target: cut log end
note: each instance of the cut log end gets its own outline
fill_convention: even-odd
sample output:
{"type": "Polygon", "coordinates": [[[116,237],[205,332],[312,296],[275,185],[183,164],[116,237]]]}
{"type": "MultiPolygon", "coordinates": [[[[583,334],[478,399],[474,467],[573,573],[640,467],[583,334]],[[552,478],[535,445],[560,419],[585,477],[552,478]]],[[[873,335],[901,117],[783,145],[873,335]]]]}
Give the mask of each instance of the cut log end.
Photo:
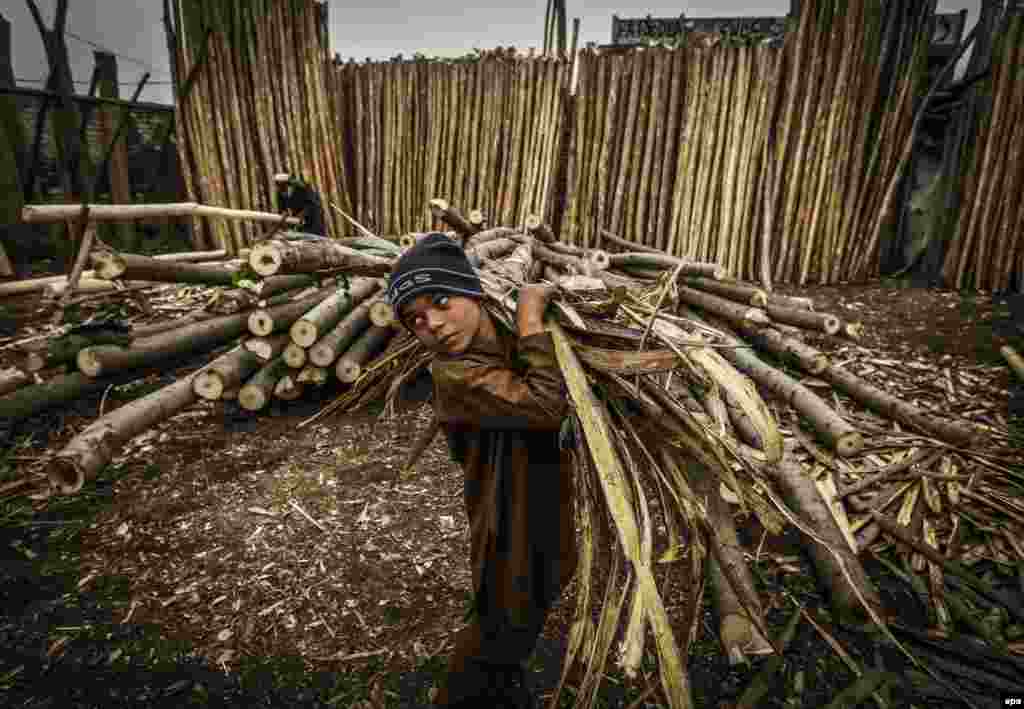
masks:
{"type": "Polygon", "coordinates": [[[76,356],[76,363],[79,370],[87,376],[94,378],[99,376],[102,372],[102,366],[100,360],[90,348],[83,348],[76,356]]]}
{"type": "Polygon", "coordinates": [[[338,379],[345,383],[352,383],[356,381],[362,372],[361,364],[343,358],[338,361],[335,369],[338,379]]]}
{"type": "Polygon", "coordinates": [[[814,375],[819,375],[828,369],[830,363],[826,355],[822,354],[819,354],[811,357],[804,358],[799,361],[805,366],[807,373],[814,375]]]}
{"type": "Polygon", "coordinates": [[[857,455],[863,450],[864,444],[862,435],[856,431],[849,431],[839,436],[835,443],[835,452],[842,457],[851,457],[857,455]]]}
{"type": "Polygon", "coordinates": [[[844,336],[850,339],[857,341],[862,340],[864,328],[862,323],[856,322],[858,323],[843,323],[842,330],[844,336]]]}
{"type": "Polygon", "coordinates": [[[225,389],[222,377],[219,373],[211,371],[209,372],[200,372],[193,380],[193,390],[197,396],[207,400],[215,401],[221,399],[225,389]]]}
{"type": "Polygon", "coordinates": [[[749,303],[751,306],[764,309],[768,303],[768,295],[762,291],[757,291],[750,297],[749,303]]]}
{"type": "Polygon", "coordinates": [[[106,251],[100,251],[91,254],[91,258],[94,268],[95,276],[102,279],[111,280],[115,280],[121,277],[127,269],[127,265],[124,259],[117,253],[106,251]]]}
{"type": "Polygon", "coordinates": [[[51,485],[62,494],[68,495],[78,493],[84,485],[85,479],[84,472],[71,460],[58,457],[50,463],[47,469],[47,476],[51,485]]]}
{"type": "Polygon", "coordinates": [[[416,238],[414,234],[405,234],[399,237],[399,247],[404,251],[409,249],[413,247],[416,243],[416,238]]]}
{"type": "Polygon", "coordinates": [[[250,385],[246,385],[241,388],[238,393],[238,401],[240,406],[247,410],[253,411],[257,411],[265,407],[268,401],[267,393],[260,387],[250,385]]]}
{"type": "Polygon", "coordinates": [[[249,315],[247,324],[250,332],[257,337],[264,337],[269,335],[273,332],[274,326],[273,319],[266,311],[258,311],[249,315]]]}
{"type": "Polygon", "coordinates": [[[744,315],[744,320],[750,323],[761,325],[769,325],[772,321],[765,311],[758,308],[749,308],[744,315]]]}
{"type": "Polygon", "coordinates": [[[304,384],[310,384],[314,386],[320,386],[326,383],[329,375],[327,369],[322,366],[307,365],[297,376],[297,382],[304,384]]]}
{"type": "Polygon", "coordinates": [[[296,369],[300,369],[305,365],[308,358],[306,349],[292,341],[285,349],[282,355],[285,362],[288,366],[296,369]]]}
{"type": "Polygon", "coordinates": [[[475,226],[482,228],[486,222],[486,217],[483,211],[479,209],[473,209],[468,216],[469,223],[475,226]]]}
{"type": "Polygon", "coordinates": [[[254,338],[247,340],[244,344],[245,348],[254,354],[262,360],[266,361],[270,359],[272,355],[272,349],[271,344],[264,340],[254,338]]]}
{"type": "Polygon", "coordinates": [[[842,325],[838,317],[831,315],[824,315],[822,322],[822,326],[825,332],[830,335],[834,335],[838,333],[842,325]]]}
{"type": "Polygon", "coordinates": [[[398,325],[398,321],[393,308],[390,304],[382,300],[379,300],[371,305],[369,314],[371,322],[378,327],[393,327],[398,325]]]}
{"type": "Polygon", "coordinates": [[[282,259],[275,246],[268,244],[262,244],[253,248],[249,258],[249,264],[257,273],[263,276],[269,276],[278,272],[282,265],[282,259]]]}
{"type": "Polygon", "coordinates": [[[301,319],[294,322],[290,329],[290,335],[294,344],[303,348],[308,348],[314,345],[319,336],[318,329],[315,323],[305,319],[301,319]]]}
{"type": "Polygon", "coordinates": [[[608,253],[602,250],[592,250],[587,256],[587,261],[597,270],[606,270],[611,266],[611,261],[608,253]]]}
{"type": "Polygon", "coordinates": [[[316,344],[308,351],[310,362],[317,367],[329,367],[337,358],[337,354],[334,348],[326,344],[316,344]]]}

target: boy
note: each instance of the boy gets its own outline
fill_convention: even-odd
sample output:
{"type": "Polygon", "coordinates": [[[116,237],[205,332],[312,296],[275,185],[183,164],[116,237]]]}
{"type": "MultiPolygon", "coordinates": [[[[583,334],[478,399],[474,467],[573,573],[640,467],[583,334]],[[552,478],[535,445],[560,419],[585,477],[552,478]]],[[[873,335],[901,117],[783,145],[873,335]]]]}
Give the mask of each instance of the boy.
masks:
{"type": "Polygon", "coordinates": [[[433,381],[435,413],[447,435],[451,456],[464,469],[464,498],[470,526],[474,599],[470,624],[457,634],[446,681],[435,699],[436,705],[454,707],[530,707],[533,699],[525,686],[524,662],[532,652],[548,611],[574,572],[576,560],[570,454],[559,447],[559,431],[569,409],[550,334],[543,330],[542,317],[552,289],[532,284],[519,289],[515,333],[509,332],[484,304],[481,283],[461,248],[444,234],[431,234],[405,253],[394,266],[388,285],[388,298],[402,322],[435,356],[430,368],[433,381]]]}

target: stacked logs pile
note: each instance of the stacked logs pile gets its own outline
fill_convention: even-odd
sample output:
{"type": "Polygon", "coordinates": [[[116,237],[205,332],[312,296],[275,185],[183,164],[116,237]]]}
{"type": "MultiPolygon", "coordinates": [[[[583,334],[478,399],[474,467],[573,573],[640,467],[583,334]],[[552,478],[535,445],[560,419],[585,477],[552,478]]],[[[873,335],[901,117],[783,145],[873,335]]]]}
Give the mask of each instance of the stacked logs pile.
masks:
{"type": "Polygon", "coordinates": [[[971,137],[964,143],[970,147],[965,153],[966,169],[955,179],[961,205],[952,229],[952,238],[946,252],[943,274],[945,281],[955,288],[971,288],[991,290],[1024,289],[1024,249],[1019,235],[1024,232],[1024,204],[1018,197],[1024,189],[1024,178],[1016,162],[1024,149],[1024,60],[1024,11],[1019,9],[1006,12],[996,36],[991,58],[992,76],[981,85],[987,110],[980,108],[974,116],[974,124],[967,127],[971,137]]]}
{"type": "MultiPolygon", "coordinates": [[[[311,0],[227,0],[215,3],[192,0],[175,0],[173,6],[178,109],[176,113],[179,156],[189,200],[226,207],[250,206],[275,212],[273,174],[291,170],[350,213],[344,165],[334,126],[330,122],[331,108],[327,88],[327,39],[323,19],[326,6],[311,0]]],[[[249,224],[212,222],[196,239],[196,249],[225,248],[235,253],[259,237],[249,224]]],[[[333,210],[324,210],[328,233],[341,234],[349,231],[333,210]]]]}
{"type": "Polygon", "coordinates": [[[385,62],[337,63],[328,76],[337,123],[335,129],[343,144],[350,171],[349,189],[357,220],[378,233],[402,233],[438,227],[421,207],[434,194],[446,194],[461,204],[477,204],[494,224],[520,224],[532,212],[551,218],[556,190],[556,167],[560,159],[571,62],[547,56],[526,56],[501,48],[461,60],[400,60],[385,62]]]}
{"type": "MultiPolygon", "coordinates": [[[[950,690],[936,672],[978,671],[963,660],[947,661],[958,647],[941,639],[964,628],[980,637],[989,679],[1011,686],[1018,666],[1005,652],[1021,648],[1024,606],[1002,587],[1001,577],[973,572],[982,563],[1003,572],[1024,562],[1021,453],[998,443],[1003,433],[913,405],[868,382],[800,338],[805,329],[856,339],[859,328],[815,309],[808,299],[779,296],[732,277],[718,264],[685,260],[608,235],[609,252],[559,242],[541,218],[529,217],[526,229],[477,226],[444,200],[432,200],[432,214],[449,225],[481,276],[493,315],[511,322],[516,286],[543,278],[559,287],[549,324],[575,414],[579,506],[583,537],[577,612],[566,661],[585,665],[581,707],[595,694],[627,597],[631,599],[618,663],[630,673],[638,670],[648,623],[654,634],[665,696],[673,707],[690,706],[685,660],[692,633],[673,632],[672,627],[696,628],[705,581],[718,617],[722,648],[732,662],[784,649],[769,633],[729,502],[754,515],[770,534],[795,526],[807,536],[810,555],[839,622],[874,622],[906,643],[915,631],[892,622],[860,560],[872,554],[891,566],[927,604],[937,635],[925,639],[936,664],[924,663],[929,691],[970,692],[968,678],[950,690]],[[688,560],[692,593],[682,619],[669,620],[660,594],[656,561],[688,560]],[[612,572],[604,591],[592,588],[595,555],[609,549],[612,572]],[[597,627],[591,624],[591,598],[605,598],[597,627]],[[607,517],[614,542],[597,543],[607,517]]],[[[219,301],[238,312],[226,315],[202,314],[128,343],[93,344],[77,352],[78,376],[107,385],[112,368],[137,373],[182,353],[231,348],[195,373],[97,419],[54,456],[48,472],[56,487],[73,493],[135,435],[201,400],[235,395],[244,408],[259,409],[273,396],[286,399],[333,376],[343,383],[341,394],[318,415],[394,399],[402,385],[431,359],[418,343],[394,327],[394,315],[381,296],[381,281],[396,254],[383,244],[276,238],[254,246],[244,274],[262,287],[255,296],[235,278],[220,283],[219,301]]],[[[169,268],[129,255],[100,252],[93,268],[100,276],[154,281],[169,268]]],[[[187,265],[173,280],[209,279],[202,266],[187,265]]],[[[422,235],[406,234],[400,244],[408,247],[422,235]]]]}
{"type": "Polygon", "coordinates": [[[787,35],[784,47],[695,43],[675,50],[653,49],[624,53],[581,52],[567,191],[568,201],[560,232],[570,242],[593,247],[604,229],[677,256],[718,263],[741,278],[794,283],[850,281],[877,273],[878,240],[892,213],[893,188],[906,163],[920,63],[930,35],[926,5],[865,0],[843,1],[803,2],[798,26],[787,35]]]}

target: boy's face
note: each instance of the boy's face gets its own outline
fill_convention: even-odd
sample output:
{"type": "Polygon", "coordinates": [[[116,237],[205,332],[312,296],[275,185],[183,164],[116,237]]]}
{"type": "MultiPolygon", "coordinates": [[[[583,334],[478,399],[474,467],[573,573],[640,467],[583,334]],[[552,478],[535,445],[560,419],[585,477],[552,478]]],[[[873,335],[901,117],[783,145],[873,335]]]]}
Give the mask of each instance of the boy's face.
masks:
{"type": "Polygon", "coordinates": [[[478,301],[468,297],[439,292],[421,294],[408,303],[404,304],[399,315],[404,324],[408,327],[424,346],[436,353],[450,355],[461,355],[469,348],[476,338],[481,329],[482,309],[478,301]]]}

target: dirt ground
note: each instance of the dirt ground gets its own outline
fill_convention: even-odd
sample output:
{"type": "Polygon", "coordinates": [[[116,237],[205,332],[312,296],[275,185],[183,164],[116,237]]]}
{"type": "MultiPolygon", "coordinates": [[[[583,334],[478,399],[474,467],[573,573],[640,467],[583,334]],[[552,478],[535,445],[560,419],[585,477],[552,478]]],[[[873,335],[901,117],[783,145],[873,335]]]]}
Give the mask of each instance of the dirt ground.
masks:
{"type": "MultiPolygon", "coordinates": [[[[252,415],[233,404],[205,402],[138,437],[78,497],[9,497],[0,507],[0,704],[13,707],[272,706],[355,706],[367,698],[387,707],[424,706],[469,601],[468,545],[460,476],[438,436],[407,481],[394,477],[401,461],[428,419],[428,408],[412,403],[388,419],[373,411],[298,425],[332,398],[326,393],[252,415]]],[[[1005,417],[1021,396],[997,350],[1007,342],[1024,351],[1024,325],[1005,298],[877,284],[783,290],[811,296],[820,310],[864,322],[862,346],[891,361],[922,362],[972,374],[988,394],[1006,399],[1005,417]]],[[[803,623],[776,688],[762,706],[823,706],[855,676],[811,626],[803,623]]],[[[4,430],[7,477],[38,476],[50,454],[97,415],[99,396],[4,430]]],[[[826,607],[809,577],[797,538],[771,539],[756,565],[773,630],[783,626],[797,599],[816,612],[826,607]]],[[[729,668],[716,642],[711,612],[705,608],[689,664],[696,707],[729,707],[761,666],[729,668]]],[[[555,686],[573,605],[565,599],[551,615],[534,662],[532,684],[543,697],[555,686]]],[[[641,699],[645,680],[628,681],[612,670],[602,694],[603,706],[657,706],[657,692],[641,699]]],[[[867,637],[838,631],[836,636],[860,664],[898,671],[900,660],[867,637]]],[[[197,365],[193,362],[107,393],[106,411],[197,365]]],[[[822,336],[810,340],[840,358],[850,343],[822,336]]],[[[891,604],[908,604],[905,592],[888,584],[879,570],[880,585],[891,604]]],[[[16,316],[7,339],[16,339],[28,321],[16,316]]],[[[948,700],[918,698],[915,706],[950,706],[948,700]]],[[[743,536],[756,545],[756,530],[746,529],[743,536]]]]}

